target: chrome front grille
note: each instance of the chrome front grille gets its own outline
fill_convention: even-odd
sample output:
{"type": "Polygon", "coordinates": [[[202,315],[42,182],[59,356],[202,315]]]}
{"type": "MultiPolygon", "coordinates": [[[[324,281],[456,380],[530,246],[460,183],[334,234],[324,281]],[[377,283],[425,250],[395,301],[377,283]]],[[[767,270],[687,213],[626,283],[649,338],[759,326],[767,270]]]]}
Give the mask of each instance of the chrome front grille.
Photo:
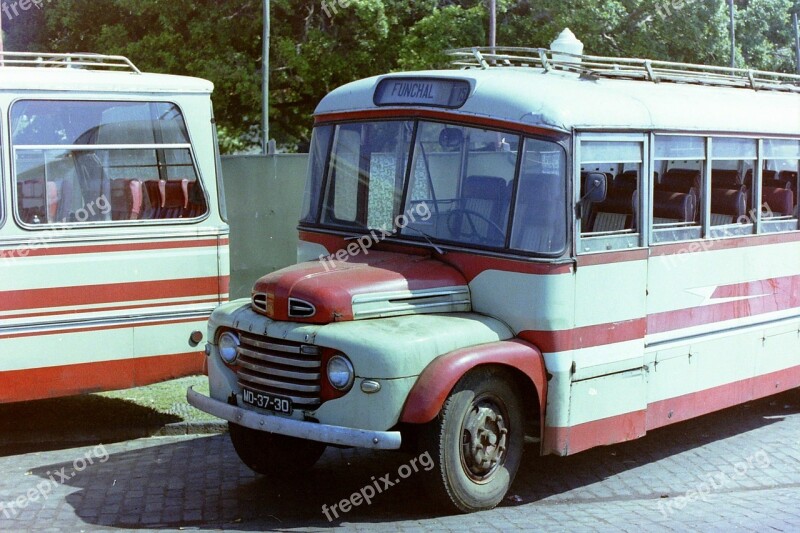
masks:
{"type": "Polygon", "coordinates": [[[282,340],[242,333],[238,350],[238,378],[240,386],[270,394],[291,398],[296,408],[313,409],[320,405],[321,375],[321,353],[319,347],[282,340]]]}

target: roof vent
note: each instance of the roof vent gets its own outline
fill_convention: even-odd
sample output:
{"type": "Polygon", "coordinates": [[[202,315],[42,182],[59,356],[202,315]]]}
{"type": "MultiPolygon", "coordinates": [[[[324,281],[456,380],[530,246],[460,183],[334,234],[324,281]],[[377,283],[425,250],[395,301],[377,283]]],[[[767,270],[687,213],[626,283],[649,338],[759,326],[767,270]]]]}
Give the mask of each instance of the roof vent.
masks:
{"type": "Polygon", "coordinates": [[[550,44],[550,48],[553,53],[552,60],[556,62],[581,63],[581,57],[575,57],[583,55],[584,45],[573,33],[569,28],[565,28],[554,41],[550,44]],[[563,54],[571,54],[569,55],[561,55],[563,54]]]}

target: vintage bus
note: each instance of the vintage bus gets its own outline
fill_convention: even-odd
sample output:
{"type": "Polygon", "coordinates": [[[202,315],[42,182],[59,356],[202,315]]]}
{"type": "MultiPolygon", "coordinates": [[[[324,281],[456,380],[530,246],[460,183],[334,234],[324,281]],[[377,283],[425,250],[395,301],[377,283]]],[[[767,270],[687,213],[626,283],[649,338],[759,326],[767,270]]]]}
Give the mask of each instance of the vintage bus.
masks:
{"type": "Polygon", "coordinates": [[[5,52],[0,57],[1,162],[0,185],[0,402],[13,402],[143,385],[205,371],[203,344],[207,320],[214,308],[228,299],[228,228],[225,222],[211,101],[212,84],[204,80],[142,73],[124,57],[78,54],[32,54],[5,52]]]}
{"type": "Polygon", "coordinates": [[[252,299],[223,304],[211,317],[208,344],[211,398],[188,391],[192,404],[229,421],[234,448],[250,468],[266,474],[297,472],[314,464],[326,445],[428,451],[436,464],[425,480],[433,495],[463,513],[493,507],[502,500],[518,469],[526,439],[531,453],[565,455],[644,436],[649,430],[800,386],[800,232],[797,203],[800,150],[800,76],[641,60],[557,54],[544,49],[475,49],[453,52],[460,69],[391,74],[358,81],[331,92],[317,107],[307,190],[300,226],[299,264],[265,276],[254,285],[252,299]]]}

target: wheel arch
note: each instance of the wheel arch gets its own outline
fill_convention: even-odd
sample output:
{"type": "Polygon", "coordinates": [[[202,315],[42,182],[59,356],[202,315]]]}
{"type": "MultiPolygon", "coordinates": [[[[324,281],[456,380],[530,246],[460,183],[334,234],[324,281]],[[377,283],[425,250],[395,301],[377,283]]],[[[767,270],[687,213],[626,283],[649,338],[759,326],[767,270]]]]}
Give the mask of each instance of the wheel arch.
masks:
{"type": "MultiPolygon", "coordinates": [[[[412,388],[404,405],[400,420],[404,424],[425,424],[431,422],[440,412],[448,396],[460,379],[475,369],[495,366],[509,370],[518,381],[524,392],[523,404],[536,407],[540,432],[544,426],[544,422],[547,388],[547,376],[543,355],[534,345],[518,339],[507,340],[456,350],[438,357],[426,367],[412,388]]],[[[526,418],[534,413],[526,409],[526,418]]]]}

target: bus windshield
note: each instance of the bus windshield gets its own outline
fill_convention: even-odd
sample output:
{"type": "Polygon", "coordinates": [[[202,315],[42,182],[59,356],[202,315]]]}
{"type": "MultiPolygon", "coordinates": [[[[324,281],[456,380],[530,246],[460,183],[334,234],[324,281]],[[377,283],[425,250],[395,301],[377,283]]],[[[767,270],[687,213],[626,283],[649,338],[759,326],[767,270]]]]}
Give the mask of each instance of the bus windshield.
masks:
{"type": "Polygon", "coordinates": [[[515,133],[436,122],[395,120],[351,123],[317,127],[312,144],[312,159],[303,221],[358,231],[377,229],[414,239],[425,238],[447,244],[494,249],[507,249],[538,254],[557,255],[564,251],[566,244],[566,157],[563,148],[555,142],[523,137],[515,133]]]}

